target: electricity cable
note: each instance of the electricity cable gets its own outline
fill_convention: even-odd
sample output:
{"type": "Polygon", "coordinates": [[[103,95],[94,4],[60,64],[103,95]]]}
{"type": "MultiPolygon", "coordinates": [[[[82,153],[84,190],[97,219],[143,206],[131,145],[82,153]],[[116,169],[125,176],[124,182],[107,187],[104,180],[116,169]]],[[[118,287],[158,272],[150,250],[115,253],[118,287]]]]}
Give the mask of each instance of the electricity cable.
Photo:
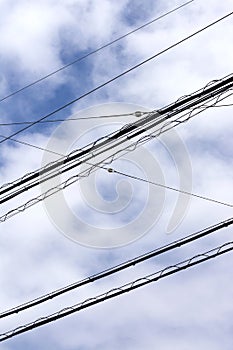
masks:
{"type": "MultiPolygon", "coordinates": [[[[69,118],[71,117],[64,119],[55,119],[43,120],[40,122],[38,123],[53,123],[62,122],[77,121],[82,120],[99,119],[118,118],[125,116],[134,116],[138,117],[137,113],[138,114],[141,116],[144,114],[148,114],[149,112],[136,111],[136,112],[121,114],[105,115],[89,116],[85,117],[69,118]]],[[[31,124],[34,122],[32,121],[23,121],[19,122],[14,122],[4,123],[0,123],[0,126],[7,126],[20,125],[31,124]]]]}
{"type": "MultiPolygon", "coordinates": [[[[0,221],[3,222],[15,215],[25,210],[30,207],[54,194],[63,189],[71,185],[75,182],[81,179],[81,178],[89,176],[91,172],[96,170],[96,168],[101,164],[94,164],[90,169],[73,176],[57,186],[51,188],[47,191],[41,195],[37,197],[30,200],[24,204],[16,208],[11,210],[5,214],[0,217],[0,221]]],[[[152,133],[143,137],[133,144],[133,148],[129,147],[127,147],[122,151],[126,150],[125,154],[153,138],[161,135],[161,133],[167,131],[176,126],[176,124],[165,129],[163,125],[155,135],[152,133]]],[[[2,203],[7,200],[8,200],[21,193],[39,184],[39,182],[35,182],[32,184],[22,189],[17,192],[17,191],[10,195],[1,199],[2,203]]],[[[192,109],[190,112],[186,112],[187,118],[182,121],[183,123],[187,121],[194,116],[202,112],[210,106],[205,106],[205,108],[199,111],[197,111],[194,115],[192,109]]],[[[67,168],[64,170],[59,170],[59,172],[49,176],[50,177],[40,180],[42,181],[46,181],[51,178],[67,170],[67,168]]],[[[119,156],[119,151],[112,155],[111,155],[110,159],[106,164],[110,163],[119,156]]],[[[79,164],[75,163],[68,168],[70,169],[76,167],[81,164],[80,161],[79,164]]],[[[171,121],[177,123],[178,126],[181,122],[181,120],[177,119],[175,121],[171,121]]],[[[218,95],[215,102],[220,101],[220,100],[218,95]]],[[[89,157],[91,158],[85,160],[85,164],[87,161],[93,157],[89,157]]],[[[222,100],[228,96],[220,98],[222,100]]],[[[197,110],[196,106],[193,111],[197,110]]],[[[177,113],[177,109],[175,112],[177,113]]]]}
{"type": "MultiPolygon", "coordinates": [[[[11,138],[11,142],[12,141],[19,144],[30,147],[31,148],[37,149],[41,151],[46,152],[60,156],[64,156],[63,154],[47,149],[31,143],[13,138],[11,138]]],[[[4,135],[0,135],[1,139],[2,138],[6,137],[4,135]]]]}
{"type": "MultiPolygon", "coordinates": [[[[42,123],[57,122],[66,122],[73,121],[86,120],[93,119],[106,118],[119,117],[132,115],[141,116],[144,114],[148,114],[153,112],[145,112],[137,111],[137,112],[125,114],[112,115],[100,116],[81,117],[73,118],[60,119],[50,120],[46,120],[42,121],[42,123]]],[[[46,148],[41,147],[28,142],[23,141],[18,139],[11,138],[11,141],[30,147],[46,152],[58,155],[58,156],[65,157],[65,155],[48,149],[46,148]]],[[[230,104],[219,104],[207,106],[205,106],[206,109],[209,108],[226,107],[233,106],[233,104],[229,103],[230,104]]],[[[18,124],[28,124],[33,123],[30,121],[26,121],[28,122],[22,122],[4,123],[0,124],[0,126],[8,126],[18,124]]],[[[6,138],[6,136],[4,135],[0,135],[1,138],[6,138]]],[[[225,98],[227,98],[233,95],[233,93],[232,93],[225,98]]],[[[221,98],[220,101],[222,100],[221,98]]]]}
{"type": "Polygon", "coordinates": [[[87,299],[79,303],[62,309],[57,312],[39,318],[32,322],[20,326],[0,334],[0,342],[2,342],[18,335],[29,331],[63,318],[87,308],[124,294],[131,292],[136,289],[140,288],[153,282],[158,282],[159,280],[190,268],[227,253],[233,251],[233,242],[226,242],[220,246],[202,253],[195,255],[190,258],[172,265],[168,266],[163,269],[149,275],[144,276],[121,286],[111,289],[106,292],[87,299]]]}
{"type": "MultiPolygon", "coordinates": [[[[72,176],[63,182],[58,185],[54,187],[50,187],[47,191],[38,196],[31,199],[22,205],[16,208],[12,209],[0,217],[0,222],[4,222],[11,217],[24,211],[30,207],[42,201],[60,191],[71,185],[81,179],[88,176],[99,167],[100,167],[100,163],[97,164],[92,164],[90,168],[77,174],[72,176]]],[[[108,156],[101,164],[108,165],[114,160],[115,160],[127,153],[133,151],[138,147],[156,137],[161,135],[162,131],[161,130],[156,134],[152,133],[143,137],[133,144],[133,149],[131,145],[120,151],[126,151],[122,154],[119,154],[119,151],[112,155],[111,154],[110,161],[108,156]]],[[[37,185],[34,181],[34,184],[26,187],[25,189],[21,189],[18,193],[12,194],[7,198],[9,199],[16,195],[17,195],[33,186],[37,185]]],[[[197,112],[191,116],[187,112],[188,116],[183,122],[188,120],[198,114],[204,111],[202,110],[197,112]]],[[[162,126],[163,132],[168,131],[175,127],[175,125],[165,128],[164,130],[162,126]]],[[[48,178],[42,180],[45,181],[58,175],[59,174],[55,173],[48,178]]],[[[77,166],[77,164],[73,164],[70,168],[73,168],[77,166]]],[[[89,165],[90,164],[86,159],[85,163],[89,165]]],[[[180,124],[180,120],[178,124],[180,124]]]]}
{"type": "Polygon", "coordinates": [[[208,197],[204,196],[189,192],[179,189],[169,186],[165,185],[155,182],[133,175],[121,171],[115,170],[117,169],[109,168],[101,167],[101,168],[106,170],[110,173],[113,173],[125,176],[126,177],[150,184],[167,189],[181,193],[187,195],[191,196],[207,201],[233,208],[233,204],[228,203],[224,202],[208,197]]]}
{"type": "MultiPolygon", "coordinates": [[[[100,119],[105,119],[109,118],[126,116],[130,115],[131,117],[132,113],[128,113],[130,114],[109,115],[103,116],[97,116],[83,117],[59,119],[44,120],[39,123],[52,123],[77,121],[81,120],[100,119]]],[[[0,126],[7,126],[20,125],[31,124],[34,122],[32,121],[24,121],[20,122],[14,122],[4,123],[0,123],[0,126]]],[[[233,103],[228,103],[230,104],[224,104],[213,106],[214,107],[229,107],[233,106],[233,103]]],[[[6,136],[0,135],[1,138],[6,138],[6,136]]],[[[146,113],[144,112],[139,112],[142,113],[146,113]]]]}
{"type": "MultiPolygon", "coordinates": [[[[134,33],[159,20],[176,11],[196,0],[191,0],[187,2],[153,19],[125,34],[115,39],[84,55],[67,64],[52,72],[46,75],[19,89],[0,99],[0,103],[1,102],[35,85],[67,68],[79,62],[100,51],[104,49],[134,33]]],[[[22,123],[18,123],[16,124],[20,124],[22,123]]],[[[32,123],[34,122],[29,122],[32,123]]]]}
{"type": "Polygon", "coordinates": [[[173,48],[190,39],[198,34],[220,22],[229,17],[233,15],[233,11],[229,13],[214,21],[189,35],[173,44],[157,53],[142,61],[110,79],[90,90],[76,98],[65,104],[61,106],[49,113],[38,119],[32,123],[28,125],[8,136],[4,140],[0,140],[0,144],[8,140],[18,134],[24,131],[37,124],[43,120],[48,118],[53,115],[70,106],[76,102],[86,97],[107,85],[127,74],[138,68],[173,48]]]}
{"type": "MultiPolygon", "coordinates": [[[[106,168],[106,167],[85,162],[91,166],[94,166],[98,168],[103,169],[109,172],[110,173],[115,173],[121,175],[150,184],[167,189],[180,193],[194,197],[208,201],[218,204],[230,207],[233,207],[233,204],[228,203],[217,200],[209,197],[203,196],[190,192],[186,191],[173,187],[163,184],[156,182],[156,183],[147,179],[142,178],[134,175],[119,171],[115,169],[111,168],[106,168]]],[[[13,139],[15,142],[41,150],[47,152],[61,156],[64,156],[61,154],[44,148],[28,143],[19,140],[13,139]]]]}
{"type": "Polygon", "coordinates": [[[96,281],[114,274],[118,272],[122,271],[137,264],[145,261],[170,251],[207,236],[217,231],[230,226],[233,224],[233,217],[208,227],[204,229],[197,232],[191,234],[185,237],[153,250],[148,252],[129,260],[110,268],[90,276],[84,279],[56,290],[25,303],[0,313],[0,319],[11,315],[17,313],[17,314],[23,311],[52,299],[70,291],[81,287],[85,285],[96,281]]]}
{"type": "MultiPolygon", "coordinates": [[[[126,140],[129,140],[133,137],[137,136],[148,129],[157,125],[169,118],[173,115],[181,112],[177,108],[184,105],[183,110],[194,106],[200,101],[198,100],[204,101],[209,98],[209,94],[213,98],[214,94],[221,93],[221,94],[233,86],[233,76],[231,75],[222,79],[215,84],[201,90],[200,92],[191,94],[190,96],[186,96],[186,98],[180,99],[174,103],[168,106],[161,109],[155,113],[151,113],[147,116],[134,123],[129,124],[125,126],[118,131],[111,134],[101,139],[105,139],[98,144],[96,141],[85,148],[85,150],[80,151],[79,149],[77,153],[73,153],[65,158],[63,158],[52,164],[44,169],[40,169],[32,173],[30,173],[28,177],[21,178],[18,182],[14,182],[8,186],[3,185],[0,189],[0,194],[4,194],[17,186],[21,185],[38,177],[41,177],[41,175],[54,169],[55,168],[70,162],[87,154],[104,146],[109,143],[111,143],[121,137],[126,135],[126,140]],[[170,113],[169,115],[161,119],[161,115],[165,114],[170,113]],[[146,127],[145,123],[153,123],[146,127]],[[138,127],[139,131],[135,132],[138,127]],[[190,105],[187,108],[187,103],[190,105]],[[129,132],[132,134],[129,137],[129,132]]],[[[81,163],[76,164],[80,165],[81,163]]]]}

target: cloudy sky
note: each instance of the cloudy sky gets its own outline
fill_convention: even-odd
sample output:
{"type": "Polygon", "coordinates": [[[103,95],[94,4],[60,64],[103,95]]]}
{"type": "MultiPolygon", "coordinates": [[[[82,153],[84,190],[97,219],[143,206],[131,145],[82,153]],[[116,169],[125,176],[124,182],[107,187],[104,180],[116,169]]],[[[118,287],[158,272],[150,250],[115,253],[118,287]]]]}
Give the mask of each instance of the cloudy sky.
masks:
{"type": "MultiPolygon", "coordinates": [[[[5,125],[11,123],[36,120],[74,99],[228,13],[233,11],[232,1],[195,0],[183,8],[46,79],[10,97],[5,98],[21,88],[182,4],[180,0],[154,1],[66,0],[27,0],[15,1],[0,0],[0,137],[11,135],[25,125],[5,125]]],[[[184,209],[172,230],[168,227],[179,199],[179,194],[99,170],[95,174],[66,189],[62,198],[69,205],[70,211],[77,219],[75,229],[69,219],[62,228],[57,214],[52,218],[50,207],[62,212],[60,199],[38,204],[2,223],[0,233],[0,311],[5,310],[117,264],[226,219],[232,217],[232,208],[195,198],[183,199],[184,209]],[[103,249],[98,243],[100,231],[118,232],[119,247],[111,247],[108,241],[103,249]],[[83,238],[86,233],[91,237],[91,242],[83,238]]],[[[53,350],[140,349],[232,349],[232,305],[233,289],[231,281],[232,256],[228,254],[140,289],[11,339],[2,344],[2,350],[40,349],[44,348],[53,350]]],[[[150,111],[158,109],[204,86],[213,79],[219,79],[232,73],[232,16],[209,29],[54,115],[49,120],[94,116],[105,114],[131,113],[139,108],[150,111]]],[[[195,193],[233,204],[232,185],[232,135],[231,106],[210,109],[176,128],[175,132],[153,141],[127,158],[114,162],[112,166],[121,171],[179,188],[183,187],[195,193]]],[[[1,333],[45,315],[160,269],[231,240],[231,228],[219,231],[207,238],[174,251],[89,286],[81,288],[32,310],[0,320],[1,333]]],[[[130,122],[138,120],[132,115],[109,119],[108,125],[104,119],[37,124],[14,137],[18,140],[62,153],[66,153],[130,122]]],[[[49,153],[9,140],[0,144],[0,183],[5,184],[41,166],[49,153]]],[[[2,205],[1,215],[39,194],[42,189],[36,189],[2,205]]],[[[233,100],[229,98],[224,103],[231,104],[233,100]]]]}

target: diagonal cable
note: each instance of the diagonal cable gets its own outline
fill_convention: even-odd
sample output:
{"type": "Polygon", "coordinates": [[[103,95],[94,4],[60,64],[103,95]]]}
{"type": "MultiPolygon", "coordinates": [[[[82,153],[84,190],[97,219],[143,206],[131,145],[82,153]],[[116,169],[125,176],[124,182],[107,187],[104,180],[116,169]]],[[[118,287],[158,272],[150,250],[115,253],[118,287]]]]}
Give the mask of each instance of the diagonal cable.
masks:
{"type": "MultiPolygon", "coordinates": [[[[100,51],[104,49],[134,33],[161,19],[178,10],[196,0],[191,0],[187,2],[186,2],[179,6],[153,19],[125,34],[109,42],[90,52],[80,57],[69,63],[50,73],[15,91],[6,96],[1,98],[0,101],[1,102],[27,89],[54,75],[67,68],[79,62],[100,51]]],[[[20,124],[22,123],[18,123],[16,124],[20,124]]],[[[22,124],[24,123],[23,121],[22,124]]],[[[32,123],[34,122],[29,122],[32,123]]]]}
{"type": "MultiPolygon", "coordinates": [[[[161,109],[157,112],[151,112],[145,117],[134,123],[128,124],[119,130],[97,140],[86,146],[80,150],[72,151],[69,155],[49,164],[44,167],[26,175],[19,179],[7,184],[2,185],[0,188],[0,196],[8,192],[17,187],[25,184],[28,182],[40,177],[40,181],[43,181],[41,177],[53,170],[73,161],[77,159],[78,163],[76,163],[76,167],[91,158],[81,160],[81,158],[89,155],[90,153],[92,159],[93,152],[99,149],[103,152],[112,148],[112,146],[106,150],[106,146],[115,142],[114,147],[119,144],[118,139],[124,137],[124,142],[133,138],[134,137],[139,135],[149,129],[158,125],[177,114],[189,108],[197,109],[200,102],[210,101],[216,98],[215,105],[219,100],[219,98],[233,86],[233,75],[230,75],[222,79],[218,80],[213,85],[208,84],[205,88],[178,100],[174,103],[161,109]]],[[[230,96],[229,95],[220,99],[222,100],[230,96]]],[[[180,123],[179,118],[174,122],[180,123]]],[[[209,107],[204,106],[204,110],[209,107]]],[[[38,180],[35,184],[36,186],[39,182],[38,180]]],[[[73,167],[68,167],[67,170],[68,170],[73,167]]],[[[57,175],[61,172],[57,171],[57,175]]],[[[162,126],[165,128],[166,124],[162,126]]],[[[162,132],[161,128],[160,135],[162,132]]],[[[9,197],[10,199],[14,197],[9,197]]]]}
{"type": "Polygon", "coordinates": [[[96,281],[114,274],[118,272],[122,271],[137,264],[145,261],[185,245],[194,241],[198,240],[211,234],[224,228],[231,226],[233,223],[233,217],[223,221],[199,231],[161,247],[134,258],[115,266],[108,269],[95,274],[84,279],[71,284],[64,287],[41,296],[35,299],[0,313],[0,318],[4,318],[13,314],[18,313],[50,300],[77,288],[96,281]]]}
{"type": "Polygon", "coordinates": [[[168,51],[177,46],[197,35],[225,19],[233,15],[233,11],[214,21],[182,39],[166,48],[144,60],[110,79],[76,98],[47,114],[30,124],[8,136],[4,140],[0,140],[0,144],[8,140],[18,134],[22,132],[39,123],[43,120],[53,115],[70,106],[76,102],[86,97],[102,88],[116,80],[129,73],[149,62],[168,51]]]}
{"type": "MultiPolygon", "coordinates": [[[[83,178],[88,176],[99,167],[102,165],[106,165],[110,164],[115,160],[127,153],[133,151],[138,147],[151,140],[156,137],[160,136],[161,134],[170,130],[180,124],[186,122],[195,116],[201,113],[211,106],[198,107],[200,108],[195,107],[186,113],[185,108],[183,108],[185,114],[178,118],[164,125],[158,129],[156,131],[142,137],[137,141],[122,149],[109,156],[100,162],[96,164],[91,164],[90,168],[81,172],[76,175],[72,176],[63,182],[56,186],[50,188],[45,192],[38,196],[31,199],[25,203],[16,208],[12,209],[0,217],[0,222],[4,222],[11,217],[24,211],[30,207],[40,202],[71,185],[76,182],[83,178]]],[[[14,197],[35,186],[40,184],[40,182],[43,182],[53,178],[67,170],[67,167],[64,171],[62,169],[46,178],[36,181],[28,186],[10,194],[0,200],[2,203],[14,197]]],[[[68,170],[72,169],[83,163],[79,161],[79,163],[76,162],[72,165],[70,165],[68,170]]],[[[217,103],[220,99],[222,100],[227,97],[221,97],[221,95],[217,95],[215,103],[217,103]]],[[[92,157],[92,155],[87,160],[86,158],[85,163],[89,165],[89,161],[92,157]]],[[[172,115],[180,112],[176,110],[170,114],[172,115]]],[[[169,108],[165,107],[165,111],[169,108]]],[[[190,100],[190,97],[187,98],[190,100]]],[[[213,100],[213,97],[210,99],[213,100]]]]}
{"type": "Polygon", "coordinates": [[[194,193],[185,191],[186,190],[177,189],[177,188],[166,185],[164,185],[160,183],[154,182],[147,179],[143,178],[130,174],[121,171],[115,170],[117,169],[101,167],[103,169],[104,169],[110,173],[113,173],[118,174],[124,176],[128,178],[135,179],[135,180],[150,184],[155,186],[160,187],[167,189],[184,194],[190,196],[194,197],[207,201],[233,208],[233,204],[221,201],[208,197],[194,193]]]}
{"type": "Polygon", "coordinates": [[[106,292],[87,299],[77,304],[62,309],[55,313],[45,316],[39,318],[32,322],[25,324],[13,329],[0,334],[0,342],[2,342],[18,335],[24,333],[68,316],[72,314],[88,308],[101,303],[107,300],[111,299],[147,285],[153,282],[157,282],[162,279],[170,276],[177,273],[188,269],[194,266],[199,265],[209,260],[213,259],[229,252],[233,252],[233,241],[227,242],[215,248],[205,252],[201,253],[183,261],[176,263],[178,264],[167,266],[167,267],[152,274],[145,276],[126,284],[119,287],[114,288],[106,292]]]}

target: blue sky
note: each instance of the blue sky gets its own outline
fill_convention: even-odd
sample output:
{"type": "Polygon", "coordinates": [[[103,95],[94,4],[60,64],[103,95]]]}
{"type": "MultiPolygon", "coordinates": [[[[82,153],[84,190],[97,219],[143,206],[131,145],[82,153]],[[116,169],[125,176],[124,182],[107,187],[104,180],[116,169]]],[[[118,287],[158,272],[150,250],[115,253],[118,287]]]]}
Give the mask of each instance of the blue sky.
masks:
{"type": "MultiPolygon", "coordinates": [[[[131,244],[116,248],[96,249],[75,243],[60,232],[41,203],[1,224],[0,247],[0,310],[4,310],[155,248],[232,216],[232,209],[197,199],[191,199],[182,222],[171,234],[166,233],[178,196],[166,189],[163,201],[158,188],[152,193],[154,202],[145,202],[146,185],[112,174],[104,174],[105,189],[101,171],[97,175],[98,191],[104,193],[101,200],[87,190],[94,184],[84,180],[83,189],[92,201],[86,205],[77,184],[64,191],[64,195],[74,214],[83,211],[84,229],[86,216],[97,228],[107,227],[111,229],[133,218],[137,212],[133,203],[147,210],[143,225],[154,215],[157,206],[157,220],[147,233],[131,244]],[[119,210],[119,217],[110,213],[129,199],[131,204],[124,210],[119,210]],[[91,208],[96,203],[102,204],[98,210],[91,208]],[[109,213],[104,216],[100,211],[107,208],[109,213]],[[103,201],[107,198],[117,200],[112,203],[103,201]]],[[[231,270],[232,258],[230,254],[115,299],[16,337],[2,344],[2,350],[40,349],[44,348],[63,350],[127,349],[180,349],[232,349],[232,295],[231,270]]],[[[109,0],[97,1],[81,0],[39,1],[12,1],[0,0],[0,97],[3,97],[134,28],[181,4],[179,0],[159,1],[121,0],[114,2],[109,0]]],[[[50,112],[139,62],[231,11],[232,5],[230,0],[224,2],[195,0],[190,5],[134,34],[106,49],[36,85],[0,103],[1,122],[34,120],[50,112]]],[[[118,103],[120,109],[130,103],[151,110],[165,106],[180,97],[202,87],[212,79],[219,79],[232,71],[232,18],[230,17],[217,25],[77,103],[52,117],[59,118],[86,115],[85,107],[95,113],[106,109],[93,106],[105,103],[118,103]]],[[[175,130],[187,151],[192,170],[192,192],[232,203],[232,132],[231,107],[222,107],[206,111],[175,130]]],[[[142,264],[123,273],[63,296],[36,309],[0,321],[1,332],[78,302],[91,296],[216,246],[232,238],[230,227],[192,245],[142,264]]],[[[139,164],[113,163],[123,171],[133,171],[141,176],[149,176],[168,185],[179,187],[179,173],[186,174],[187,164],[176,164],[180,157],[172,134],[169,138],[150,142],[144,150],[135,154],[134,162],[139,164]],[[152,167],[143,152],[148,152],[153,158],[152,167]]],[[[9,182],[40,166],[44,156],[42,151],[6,141],[0,145],[0,184],[9,182]]],[[[42,123],[17,136],[19,139],[45,148],[57,132],[56,126],[42,123]]],[[[67,129],[76,141],[69,145],[69,139],[63,140],[71,149],[78,144],[83,131],[96,126],[92,120],[87,123],[67,122],[67,129]]],[[[40,193],[38,188],[2,207],[1,214],[40,193]]],[[[0,125],[0,134],[8,136],[20,126],[5,127],[0,125]]],[[[134,120],[134,116],[117,119],[119,126],[134,120]]],[[[100,129],[95,129],[87,138],[98,134],[100,129]]],[[[99,119],[102,131],[107,130],[99,119]]]]}

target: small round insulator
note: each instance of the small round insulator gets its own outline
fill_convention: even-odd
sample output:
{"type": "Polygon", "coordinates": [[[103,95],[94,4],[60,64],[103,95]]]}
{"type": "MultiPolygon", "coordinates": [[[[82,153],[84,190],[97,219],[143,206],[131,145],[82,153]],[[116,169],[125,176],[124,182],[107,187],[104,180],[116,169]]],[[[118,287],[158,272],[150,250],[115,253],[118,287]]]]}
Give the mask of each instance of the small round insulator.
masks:
{"type": "Polygon", "coordinates": [[[141,111],[137,111],[133,114],[137,117],[141,117],[143,114],[141,111]]]}

